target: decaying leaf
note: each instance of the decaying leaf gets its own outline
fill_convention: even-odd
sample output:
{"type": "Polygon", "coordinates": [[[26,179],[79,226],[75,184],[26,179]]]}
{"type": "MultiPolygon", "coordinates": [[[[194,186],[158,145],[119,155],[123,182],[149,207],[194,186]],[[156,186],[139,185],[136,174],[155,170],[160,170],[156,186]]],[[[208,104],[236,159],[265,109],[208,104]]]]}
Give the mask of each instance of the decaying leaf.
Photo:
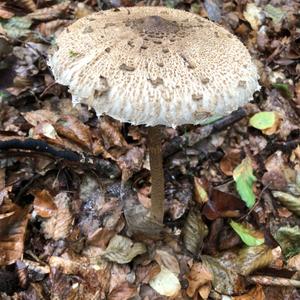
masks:
{"type": "Polygon", "coordinates": [[[240,274],[246,276],[255,271],[256,270],[269,266],[273,260],[273,256],[272,251],[271,249],[264,245],[249,247],[248,247],[241,249],[238,253],[238,255],[235,262],[236,267],[236,271],[240,274]]]}
{"type": "Polygon", "coordinates": [[[300,253],[300,228],[297,226],[292,227],[286,226],[282,227],[280,227],[273,235],[276,240],[279,244],[281,248],[283,253],[287,258],[291,257],[300,253]]]}
{"type": "Polygon", "coordinates": [[[45,237],[50,239],[57,240],[65,238],[69,235],[73,218],[71,213],[69,207],[70,198],[66,192],[61,192],[55,196],[54,201],[55,206],[56,205],[57,209],[49,219],[43,221],[42,226],[45,237]]]}
{"type": "Polygon", "coordinates": [[[189,297],[193,297],[194,295],[199,289],[201,287],[207,283],[212,281],[213,277],[211,273],[202,263],[198,262],[194,263],[189,274],[187,278],[189,283],[189,286],[186,292],[189,297]]]}
{"type": "Polygon", "coordinates": [[[228,268],[223,267],[218,260],[209,256],[205,255],[201,257],[204,267],[208,269],[213,276],[212,284],[214,289],[219,293],[228,295],[232,295],[237,293],[241,293],[245,291],[245,283],[243,277],[233,270],[228,268]],[[222,278],[222,280],[219,279],[222,278]]]}
{"type": "Polygon", "coordinates": [[[226,193],[219,190],[214,187],[211,191],[209,200],[204,206],[202,212],[208,220],[213,220],[217,219],[221,217],[239,217],[246,208],[244,203],[238,198],[232,194],[226,193]]]}
{"type": "Polygon", "coordinates": [[[184,244],[187,250],[188,250],[195,255],[199,252],[202,247],[204,238],[206,237],[208,233],[208,229],[206,225],[203,221],[201,216],[201,212],[195,209],[190,211],[186,219],[184,226],[183,232],[183,236],[184,244]]]}
{"type": "Polygon", "coordinates": [[[69,7],[71,2],[69,1],[65,1],[56,5],[50,6],[52,7],[42,8],[38,9],[31,13],[26,16],[29,18],[35,20],[43,21],[47,21],[52,20],[61,16],[66,12],[69,7]]]}
{"type": "Polygon", "coordinates": [[[131,262],[133,258],[137,256],[138,255],[145,253],[147,250],[144,244],[142,243],[137,243],[131,242],[133,241],[128,238],[120,235],[115,235],[110,241],[108,246],[105,251],[103,255],[103,257],[111,261],[116,262],[120,264],[125,264],[131,262]]]}
{"type": "Polygon", "coordinates": [[[123,282],[112,290],[109,294],[107,298],[107,300],[120,300],[118,299],[127,300],[132,299],[137,293],[137,287],[134,285],[127,282],[123,282]]]}
{"type": "Polygon", "coordinates": [[[180,282],[175,274],[166,268],[162,266],[161,269],[160,273],[159,273],[154,277],[150,280],[149,285],[157,292],[161,295],[169,297],[175,297],[179,292],[181,288],[180,282]]]}
{"type": "Polygon", "coordinates": [[[59,135],[63,136],[87,149],[91,149],[92,143],[91,137],[91,133],[89,127],[84,124],[79,120],[75,117],[68,115],[64,115],[66,116],[61,116],[57,121],[54,126],[59,135]]]}
{"type": "Polygon", "coordinates": [[[249,122],[251,126],[260,130],[265,134],[267,135],[271,135],[277,132],[278,129],[280,125],[282,118],[278,112],[259,112],[252,116],[249,122]]]}
{"type": "Polygon", "coordinates": [[[239,296],[232,297],[232,300],[266,300],[266,298],[263,289],[261,285],[257,285],[257,286],[253,288],[247,293],[243,295],[239,296]]]}
{"type": "Polygon", "coordinates": [[[201,205],[205,204],[208,200],[208,195],[206,191],[203,183],[201,179],[197,177],[194,177],[194,191],[195,201],[197,202],[201,205]]]}
{"type": "Polygon", "coordinates": [[[136,272],[137,281],[140,282],[147,284],[148,284],[151,279],[159,273],[160,273],[161,268],[160,267],[156,262],[153,262],[145,266],[139,265],[137,268],[135,274],[136,272]]]}
{"type": "Polygon", "coordinates": [[[300,254],[298,254],[296,255],[291,257],[288,261],[288,267],[294,269],[298,271],[300,271],[300,254]]]}
{"type": "Polygon", "coordinates": [[[35,2],[32,0],[19,0],[18,3],[19,1],[19,5],[23,7],[29,11],[33,12],[34,11],[37,9],[35,2]]]}
{"type": "Polygon", "coordinates": [[[234,170],[233,175],[233,177],[236,183],[236,187],[238,192],[242,199],[246,204],[247,207],[250,208],[254,205],[255,201],[255,195],[253,191],[253,185],[256,180],[256,178],[253,174],[252,162],[250,158],[246,157],[234,170]]]}
{"type": "Polygon", "coordinates": [[[49,266],[52,268],[58,268],[65,274],[78,274],[82,271],[88,268],[88,262],[83,256],[81,260],[72,260],[64,257],[52,256],[49,259],[49,266]]]}
{"type": "Polygon", "coordinates": [[[272,191],[273,196],[284,206],[292,212],[298,216],[300,216],[300,198],[299,198],[287,193],[278,191],[274,191],[273,193],[272,191]]]}
{"type": "Polygon", "coordinates": [[[49,110],[41,109],[40,110],[30,111],[22,114],[26,121],[33,126],[37,126],[38,124],[43,122],[47,122],[51,124],[55,124],[58,119],[59,119],[59,115],[49,110]]]}
{"type": "Polygon", "coordinates": [[[180,269],[179,264],[175,256],[169,253],[169,251],[157,249],[155,253],[155,258],[154,256],[155,261],[159,264],[160,267],[164,267],[168,269],[172,272],[177,275],[180,273],[180,269]]]}
{"type": "Polygon", "coordinates": [[[10,38],[19,38],[25,36],[30,33],[29,27],[30,28],[32,24],[32,22],[29,18],[25,17],[14,17],[10,19],[4,24],[3,23],[3,28],[4,28],[7,34],[10,38]]]}
{"type": "Polygon", "coordinates": [[[44,189],[42,190],[35,190],[31,192],[34,196],[34,202],[33,204],[35,213],[41,217],[46,218],[52,217],[56,210],[57,212],[57,207],[55,203],[54,202],[53,197],[49,192],[48,190],[44,189]]]}
{"type": "Polygon", "coordinates": [[[240,237],[244,243],[248,246],[256,246],[260,245],[264,243],[264,235],[262,232],[258,231],[255,230],[249,227],[249,225],[245,224],[241,224],[233,221],[232,219],[230,222],[230,225],[234,230],[240,237]]]}
{"type": "Polygon", "coordinates": [[[263,17],[261,8],[255,5],[257,4],[253,3],[248,3],[244,12],[244,16],[245,18],[250,24],[252,28],[252,29],[257,30],[261,24],[263,17]]]}
{"type": "Polygon", "coordinates": [[[224,174],[228,176],[232,176],[233,174],[233,170],[238,166],[241,161],[241,151],[238,149],[232,149],[227,153],[226,153],[220,162],[220,168],[224,174]]]}
{"type": "Polygon", "coordinates": [[[0,256],[0,266],[7,265],[14,263],[16,260],[20,259],[23,254],[25,233],[28,220],[28,208],[22,208],[13,203],[9,200],[5,199],[0,207],[0,250],[1,248],[0,256]]]}

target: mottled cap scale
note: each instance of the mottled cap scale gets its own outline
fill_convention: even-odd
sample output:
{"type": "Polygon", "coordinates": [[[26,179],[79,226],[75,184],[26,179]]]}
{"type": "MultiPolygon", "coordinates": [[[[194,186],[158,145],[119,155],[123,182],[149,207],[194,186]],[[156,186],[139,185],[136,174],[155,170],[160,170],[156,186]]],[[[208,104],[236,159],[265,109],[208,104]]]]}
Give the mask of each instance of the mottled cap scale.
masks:
{"type": "Polygon", "coordinates": [[[68,86],[73,96],[73,101],[87,104],[95,109],[98,115],[106,114],[121,121],[136,124],[177,126],[183,124],[198,124],[210,117],[226,115],[251,100],[254,92],[259,88],[257,71],[245,46],[233,35],[221,27],[197,15],[183,11],[162,7],[133,7],[102,11],[88,16],[77,21],[67,28],[57,39],[58,48],[49,58],[49,64],[57,81],[68,86]]]}

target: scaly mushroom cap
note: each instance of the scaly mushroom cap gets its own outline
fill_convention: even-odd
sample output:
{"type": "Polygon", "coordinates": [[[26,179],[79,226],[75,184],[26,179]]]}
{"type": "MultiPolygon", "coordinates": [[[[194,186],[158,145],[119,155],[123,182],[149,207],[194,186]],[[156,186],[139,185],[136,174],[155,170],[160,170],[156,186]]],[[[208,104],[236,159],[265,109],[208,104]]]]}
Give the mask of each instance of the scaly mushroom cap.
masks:
{"type": "Polygon", "coordinates": [[[245,46],[233,35],[221,27],[199,16],[188,12],[162,7],[135,7],[116,9],[98,12],[77,21],[66,29],[57,39],[58,50],[49,58],[49,64],[57,81],[69,87],[75,103],[81,102],[93,107],[99,116],[104,113],[124,122],[137,124],[174,126],[184,124],[198,124],[211,117],[226,115],[251,100],[254,92],[259,88],[257,71],[245,46]]]}

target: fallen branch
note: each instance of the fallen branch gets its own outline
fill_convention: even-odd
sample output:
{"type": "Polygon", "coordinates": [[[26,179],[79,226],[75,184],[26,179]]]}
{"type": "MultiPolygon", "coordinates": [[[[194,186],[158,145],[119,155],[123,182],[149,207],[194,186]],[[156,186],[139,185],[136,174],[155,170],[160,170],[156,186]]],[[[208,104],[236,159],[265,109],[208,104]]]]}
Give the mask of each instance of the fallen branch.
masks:
{"type": "Polygon", "coordinates": [[[44,141],[30,138],[22,140],[13,138],[15,139],[0,141],[0,151],[3,152],[9,152],[9,153],[17,156],[22,155],[26,155],[27,152],[23,151],[10,151],[13,150],[27,150],[34,151],[41,155],[45,155],[54,157],[62,159],[70,162],[79,163],[87,167],[95,170],[102,175],[109,177],[116,177],[120,175],[120,171],[118,167],[110,161],[106,160],[93,156],[75,152],[67,149],[63,150],[58,149],[50,145],[44,141]]]}
{"type": "Polygon", "coordinates": [[[266,276],[251,276],[248,280],[252,283],[254,283],[262,285],[282,286],[288,286],[300,288],[300,281],[298,280],[291,279],[278,277],[266,276]]]}

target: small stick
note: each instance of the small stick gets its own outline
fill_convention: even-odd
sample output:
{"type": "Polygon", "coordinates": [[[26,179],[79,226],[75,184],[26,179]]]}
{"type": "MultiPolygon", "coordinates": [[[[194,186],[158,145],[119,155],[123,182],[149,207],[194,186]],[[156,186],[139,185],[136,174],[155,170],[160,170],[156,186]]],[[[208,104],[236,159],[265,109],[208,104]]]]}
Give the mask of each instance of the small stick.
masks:
{"type": "Polygon", "coordinates": [[[291,279],[278,277],[266,276],[251,276],[249,279],[250,282],[263,285],[282,286],[290,286],[298,288],[300,288],[300,281],[298,280],[291,279]]]}

